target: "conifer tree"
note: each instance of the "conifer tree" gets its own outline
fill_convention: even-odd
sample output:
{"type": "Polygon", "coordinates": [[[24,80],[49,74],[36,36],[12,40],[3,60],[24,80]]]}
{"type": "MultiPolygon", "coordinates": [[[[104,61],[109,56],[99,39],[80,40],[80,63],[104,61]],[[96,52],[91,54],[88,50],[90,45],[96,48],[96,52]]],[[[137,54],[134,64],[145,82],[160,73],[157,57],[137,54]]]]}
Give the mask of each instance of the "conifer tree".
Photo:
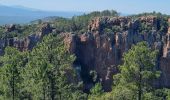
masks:
{"type": "Polygon", "coordinates": [[[125,86],[131,90],[132,90],[138,95],[134,96],[139,100],[143,100],[145,94],[148,93],[152,92],[154,90],[153,85],[153,81],[160,76],[160,71],[156,70],[155,66],[156,64],[157,51],[154,51],[149,48],[148,47],[146,42],[141,42],[131,48],[128,52],[124,54],[123,58],[124,64],[119,67],[120,69],[120,73],[114,76],[115,82],[117,87],[118,86],[125,86]]]}
{"type": "Polygon", "coordinates": [[[27,58],[26,53],[22,53],[15,48],[7,47],[6,47],[4,56],[1,56],[0,60],[1,64],[0,71],[0,98],[6,100],[18,100],[21,96],[23,90],[22,89],[22,78],[21,74],[23,71],[24,67],[27,62],[27,58]]]}
{"type": "Polygon", "coordinates": [[[79,91],[76,87],[77,81],[75,81],[76,79],[75,74],[76,76],[75,71],[72,66],[72,64],[75,58],[74,56],[69,54],[66,49],[64,45],[63,40],[60,36],[54,34],[50,34],[50,35],[44,37],[41,43],[38,44],[29,55],[29,60],[27,66],[25,70],[26,75],[25,76],[25,84],[27,84],[29,88],[27,88],[27,91],[31,93],[34,99],[51,100],[56,100],[71,99],[75,93],[79,91]]]}

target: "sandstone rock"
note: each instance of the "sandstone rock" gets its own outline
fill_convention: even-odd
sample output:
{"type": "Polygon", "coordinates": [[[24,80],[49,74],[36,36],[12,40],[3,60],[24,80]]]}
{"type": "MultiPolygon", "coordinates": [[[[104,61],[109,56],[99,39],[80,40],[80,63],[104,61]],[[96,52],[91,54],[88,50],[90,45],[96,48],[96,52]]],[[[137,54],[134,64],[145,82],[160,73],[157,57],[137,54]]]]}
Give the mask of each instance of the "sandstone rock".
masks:
{"type": "MultiPolygon", "coordinates": [[[[3,51],[6,46],[10,46],[15,47],[19,49],[21,51],[31,50],[40,39],[42,39],[43,36],[52,32],[52,28],[51,28],[50,24],[46,23],[43,23],[41,26],[40,24],[39,31],[38,33],[32,34],[27,37],[20,39],[16,37],[10,38],[6,38],[0,39],[0,55],[4,54],[3,53],[3,51]]],[[[15,25],[12,24],[8,26],[5,26],[6,32],[11,32],[17,30],[15,25]]]]}
{"type": "Polygon", "coordinates": [[[5,32],[11,32],[15,30],[16,30],[16,25],[12,24],[5,26],[5,32]]]}
{"type": "MultiPolygon", "coordinates": [[[[94,70],[98,73],[98,78],[102,83],[106,92],[111,90],[112,79],[112,75],[118,72],[117,67],[118,65],[122,63],[122,57],[123,53],[130,49],[132,45],[137,43],[141,41],[147,41],[149,45],[151,48],[159,50],[160,55],[159,57],[160,61],[157,62],[158,68],[159,68],[163,71],[163,75],[161,77],[161,82],[165,82],[165,84],[161,84],[158,82],[160,87],[161,86],[166,86],[166,87],[170,86],[170,77],[169,73],[170,69],[168,68],[169,64],[170,52],[170,35],[165,33],[160,33],[158,32],[159,20],[157,17],[153,16],[146,16],[148,17],[143,17],[136,19],[138,20],[133,20],[127,17],[115,17],[111,18],[107,17],[98,17],[92,20],[89,25],[88,28],[88,33],[83,34],[81,35],[77,35],[75,39],[74,37],[73,39],[74,35],[70,34],[66,36],[65,41],[69,41],[66,44],[71,52],[77,55],[77,63],[81,66],[83,73],[82,77],[88,77],[89,72],[90,70],[94,70]],[[126,26],[129,28],[126,30],[122,30],[118,32],[112,33],[108,35],[102,31],[105,27],[109,27],[111,26],[118,26],[122,27],[126,26]],[[153,27],[150,31],[151,32],[146,32],[142,34],[139,32],[139,28],[141,23],[144,23],[153,27]]],[[[86,80],[83,81],[86,83],[86,80]]]]}
{"type": "Polygon", "coordinates": [[[37,34],[38,37],[42,37],[47,34],[52,32],[52,28],[49,23],[44,23],[40,25],[39,28],[39,32],[37,34]]]}
{"type": "MultiPolygon", "coordinates": [[[[160,79],[158,82],[158,86],[170,87],[170,67],[169,69],[170,61],[170,27],[167,33],[163,33],[159,32],[160,22],[159,24],[160,19],[154,16],[141,17],[135,20],[128,17],[97,17],[90,22],[88,26],[88,32],[79,35],[70,33],[60,33],[64,38],[64,42],[69,52],[75,54],[76,58],[74,65],[77,66],[81,66],[80,70],[81,76],[85,85],[85,89],[90,89],[93,83],[89,74],[90,70],[95,70],[98,76],[97,80],[102,82],[105,91],[111,91],[111,85],[113,81],[112,79],[112,75],[118,73],[118,65],[122,64],[122,57],[123,53],[127,52],[131,47],[133,45],[141,41],[147,41],[150,47],[150,48],[159,50],[159,56],[157,64],[158,69],[162,70],[162,74],[160,79]],[[117,26],[123,29],[118,31],[109,33],[104,33],[103,29],[108,28],[112,28],[113,26],[117,26]],[[145,31],[142,33],[139,31],[141,22],[148,26],[152,27],[150,31],[145,31]]],[[[51,33],[53,28],[47,23],[43,23],[43,24],[39,26],[39,32],[22,39],[15,38],[5,39],[0,40],[0,53],[3,52],[4,46],[13,46],[19,49],[20,51],[31,50],[40,39],[45,35],[51,33]]],[[[5,30],[8,32],[16,30],[15,26],[11,25],[11,26],[5,30]]],[[[167,20],[170,22],[170,19],[167,20]]]]}
{"type": "Polygon", "coordinates": [[[91,21],[91,22],[88,27],[89,31],[93,31],[101,29],[100,28],[100,22],[101,22],[99,17],[94,19],[91,21]]]}
{"type": "Polygon", "coordinates": [[[170,23],[170,17],[168,20],[168,23],[170,23]]]}
{"type": "Polygon", "coordinates": [[[170,26],[168,29],[168,33],[170,34],[170,26]]]}
{"type": "Polygon", "coordinates": [[[76,50],[76,45],[77,37],[76,39],[77,36],[71,33],[61,33],[62,37],[64,37],[64,42],[67,48],[70,53],[74,53],[76,50]]]}
{"type": "Polygon", "coordinates": [[[21,51],[26,51],[30,49],[29,47],[30,41],[28,38],[20,39],[14,38],[14,39],[13,43],[14,41],[13,46],[17,48],[21,51]]]}
{"type": "Polygon", "coordinates": [[[161,86],[168,87],[169,89],[170,85],[169,82],[170,84],[170,67],[169,69],[170,65],[170,58],[161,58],[160,65],[162,67],[160,67],[162,71],[160,83],[161,86]]]}

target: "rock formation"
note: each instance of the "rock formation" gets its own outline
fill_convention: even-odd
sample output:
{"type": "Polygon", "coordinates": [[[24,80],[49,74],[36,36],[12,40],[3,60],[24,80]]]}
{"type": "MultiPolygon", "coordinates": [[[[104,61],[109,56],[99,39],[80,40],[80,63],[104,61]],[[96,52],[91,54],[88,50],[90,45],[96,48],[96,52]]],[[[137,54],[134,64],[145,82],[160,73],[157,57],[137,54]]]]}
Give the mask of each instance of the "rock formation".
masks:
{"type": "MultiPolygon", "coordinates": [[[[166,20],[153,16],[141,17],[134,19],[127,17],[97,17],[89,23],[87,32],[83,34],[61,33],[61,35],[65,37],[64,40],[66,46],[69,52],[75,54],[76,58],[74,62],[74,66],[78,71],[85,85],[85,89],[89,90],[96,81],[94,81],[92,76],[90,75],[90,71],[95,71],[97,74],[97,81],[101,81],[105,91],[110,91],[112,82],[113,82],[112,78],[113,74],[118,73],[118,68],[116,67],[122,63],[122,57],[123,53],[127,52],[131,47],[133,45],[141,41],[147,41],[149,46],[153,49],[159,50],[159,54],[158,56],[156,68],[162,71],[161,78],[156,82],[155,86],[162,87],[160,86],[170,87],[170,31],[170,27],[167,25],[160,23],[166,20]]],[[[14,38],[8,38],[0,39],[0,54],[2,54],[5,47],[8,46],[12,46],[17,48],[21,51],[30,50],[34,47],[37,42],[40,41],[43,36],[53,31],[53,27],[52,29],[49,23],[45,23],[40,25],[36,33],[22,39],[14,38]]],[[[11,32],[17,30],[15,25],[11,25],[6,28],[6,32],[11,32]]],[[[168,19],[169,24],[170,23],[170,19],[168,19]]]]}
{"type": "Polygon", "coordinates": [[[7,25],[5,28],[5,32],[11,32],[15,30],[16,30],[16,26],[13,24],[9,24],[11,25],[7,25]]]}
{"type": "Polygon", "coordinates": [[[77,58],[75,62],[75,66],[81,66],[81,75],[84,81],[84,83],[90,84],[89,80],[86,79],[90,77],[89,73],[91,69],[97,72],[98,78],[102,83],[106,91],[110,91],[111,89],[112,79],[112,75],[118,73],[117,66],[122,63],[122,57],[123,53],[130,49],[132,45],[133,45],[141,41],[147,41],[149,46],[153,49],[155,49],[159,50],[159,55],[157,63],[157,68],[163,71],[163,72],[159,81],[156,85],[157,86],[162,87],[160,86],[170,87],[170,67],[169,69],[170,63],[170,32],[167,33],[168,29],[168,25],[167,27],[166,24],[163,31],[160,24],[161,23],[161,19],[154,16],[148,16],[146,17],[141,17],[135,20],[134,20],[129,17],[112,17],[114,18],[106,17],[98,17],[92,20],[89,25],[88,28],[88,32],[85,33],[81,35],[69,34],[68,32],[65,36],[65,42],[70,52],[75,54],[77,58]],[[113,31],[111,32],[105,32],[105,29],[110,29],[113,31]],[[146,29],[141,29],[145,26],[141,26],[141,25],[145,25],[148,30],[146,29]],[[120,30],[115,31],[115,29],[117,29],[120,28],[120,30]]]}
{"type": "MultiPolygon", "coordinates": [[[[35,34],[32,34],[27,37],[20,39],[18,37],[8,38],[5,37],[5,38],[0,39],[0,53],[2,56],[4,48],[7,46],[12,46],[17,48],[21,51],[31,50],[35,45],[38,41],[40,41],[43,36],[52,32],[52,26],[51,28],[50,24],[46,23],[42,23],[44,24],[41,24],[35,34]]],[[[8,25],[10,26],[5,26],[5,34],[9,32],[11,32],[17,30],[15,25],[8,25]]]]}

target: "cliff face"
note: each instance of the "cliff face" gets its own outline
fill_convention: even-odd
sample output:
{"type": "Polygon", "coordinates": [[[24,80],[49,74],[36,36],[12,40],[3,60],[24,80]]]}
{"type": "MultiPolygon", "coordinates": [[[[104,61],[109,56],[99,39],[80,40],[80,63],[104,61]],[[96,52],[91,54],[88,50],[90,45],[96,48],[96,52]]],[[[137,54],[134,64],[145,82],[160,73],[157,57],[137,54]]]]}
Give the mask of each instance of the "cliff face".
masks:
{"type": "MultiPolygon", "coordinates": [[[[167,20],[160,18],[152,16],[148,16],[146,17],[140,17],[135,20],[129,17],[98,17],[94,19],[89,23],[87,32],[83,34],[61,33],[65,38],[64,39],[65,44],[70,52],[76,55],[76,59],[74,63],[75,68],[76,68],[85,84],[85,89],[89,90],[96,81],[101,81],[105,90],[106,91],[110,91],[112,82],[113,82],[112,78],[113,74],[119,73],[118,72],[117,66],[122,63],[122,57],[123,53],[127,52],[131,47],[133,45],[141,41],[147,41],[149,45],[152,49],[156,49],[159,50],[159,55],[157,59],[157,63],[156,68],[163,71],[162,72],[160,79],[155,82],[155,86],[161,87],[162,86],[166,87],[170,87],[170,67],[169,69],[170,63],[170,29],[166,23],[162,23],[167,21],[167,20]],[[90,75],[91,71],[96,72],[97,76],[97,80],[93,80],[93,75],[90,75]]],[[[53,28],[49,24],[46,23],[39,25],[38,30],[33,34],[26,37],[22,39],[16,38],[6,38],[0,39],[0,54],[3,54],[3,51],[6,46],[12,46],[17,48],[21,51],[31,50],[35,45],[39,41],[40,41],[43,36],[52,32],[53,28]]],[[[6,33],[17,30],[16,25],[11,25],[6,27],[6,33]]],[[[170,19],[168,21],[170,24],[170,19]]]]}
{"type": "Polygon", "coordinates": [[[81,66],[81,75],[85,83],[87,83],[87,88],[89,88],[90,80],[85,79],[88,77],[91,77],[89,73],[91,69],[97,72],[98,78],[102,83],[106,91],[110,91],[112,82],[112,75],[118,73],[117,66],[122,63],[122,57],[123,53],[130,49],[132,45],[137,43],[141,41],[147,41],[149,45],[152,49],[156,49],[159,50],[159,54],[157,64],[157,68],[163,71],[161,77],[156,84],[156,86],[163,86],[170,87],[170,67],[169,69],[170,61],[170,32],[168,32],[168,26],[166,25],[165,24],[162,28],[161,23],[162,19],[152,16],[148,16],[146,17],[141,17],[135,20],[132,19],[128,17],[112,17],[114,18],[104,17],[96,18],[91,21],[88,27],[88,32],[85,33],[80,35],[75,35],[67,33],[67,35],[65,35],[65,42],[70,52],[76,54],[77,58],[75,62],[75,66],[81,66]],[[109,29],[113,31],[108,31],[109,29]],[[148,28],[150,29],[145,29],[148,28]]]}
{"type": "MultiPolygon", "coordinates": [[[[48,23],[43,23],[45,24],[41,24],[38,28],[38,30],[34,33],[36,34],[32,34],[27,37],[20,39],[18,37],[8,38],[5,37],[5,38],[0,39],[0,53],[2,56],[4,48],[7,46],[12,46],[17,48],[21,51],[31,50],[40,39],[45,35],[52,32],[52,28],[51,27],[48,23]]],[[[7,32],[12,32],[17,30],[16,26],[14,25],[11,25],[3,27],[5,28],[5,34],[9,33],[7,32]]]]}

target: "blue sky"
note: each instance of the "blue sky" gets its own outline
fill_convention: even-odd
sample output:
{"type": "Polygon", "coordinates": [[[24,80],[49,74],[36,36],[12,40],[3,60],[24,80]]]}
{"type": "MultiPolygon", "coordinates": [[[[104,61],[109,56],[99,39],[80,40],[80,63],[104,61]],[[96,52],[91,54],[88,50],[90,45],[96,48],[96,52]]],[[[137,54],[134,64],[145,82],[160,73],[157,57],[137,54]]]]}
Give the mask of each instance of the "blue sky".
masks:
{"type": "Polygon", "coordinates": [[[111,9],[117,10],[119,12],[130,14],[145,12],[151,12],[153,11],[160,12],[168,14],[170,14],[170,0],[0,0],[0,4],[5,5],[13,6],[14,5],[24,6],[26,7],[39,9],[43,10],[54,11],[81,11],[83,12],[100,10],[111,9]]]}

